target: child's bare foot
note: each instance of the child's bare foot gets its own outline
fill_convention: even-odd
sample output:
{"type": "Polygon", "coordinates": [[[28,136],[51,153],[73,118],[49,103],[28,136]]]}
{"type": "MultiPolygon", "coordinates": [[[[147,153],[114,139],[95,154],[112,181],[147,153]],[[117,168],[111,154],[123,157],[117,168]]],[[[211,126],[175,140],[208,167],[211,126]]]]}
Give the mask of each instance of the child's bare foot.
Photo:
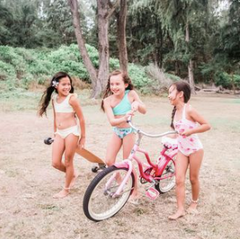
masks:
{"type": "Polygon", "coordinates": [[[183,210],[176,210],[178,211],[174,214],[169,216],[168,219],[173,220],[177,220],[179,218],[184,216],[185,215],[185,211],[183,210]]]}
{"type": "Polygon", "coordinates": [[[187,210],[188,213],[193,214],[198,214],[199,213],[197,209],[198,204],[198,200],[194,201],[195,200],[192,200],[190,205],[188,209],[187,210]]]}
{"type": "Polygon", "coordinates": [[[58,199],[64,198],[64,197],[68,196],[68,195],[70,192],[70,188],[63,188],[60,192],[54,195],[53,194],[53,198],[58,199]]]}
{"type": "Polygon", "coordinates": [[[130,197],[128,201],[133,204],[136,205],[140,204],[140,194],[136,191],[134,190],[130,197]]]}

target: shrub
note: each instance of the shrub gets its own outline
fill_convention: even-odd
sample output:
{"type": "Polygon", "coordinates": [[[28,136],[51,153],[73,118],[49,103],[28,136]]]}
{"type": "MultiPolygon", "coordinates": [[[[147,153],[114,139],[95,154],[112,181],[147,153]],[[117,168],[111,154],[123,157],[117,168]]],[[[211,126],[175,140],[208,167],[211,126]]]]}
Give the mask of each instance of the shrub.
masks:
{"type": "Polygon", "coordinates": [[[141,66],[131,63],[128,66],[128,72],[129,76],[131,79],[134,85],[137,89],[142,89],[152,82],[150,78],[146,75],[145,70],[145,68],[141,66]]]}
{"type": "Polygon", "coordinates": [[[215,75],[215,79],[214,79],[217,86],[222,86],[224,88],[231,89],[233,88],[233,84],[237,89],[240,89],[240,75],[234,75],[232,76],[226,73],[227,72],[221,72],[223,73],[219,73],[215,75]]]}
{"type": "Polygon", "coordinates": [[[175,81],[180,80],[180,77],[170,74],[166,73],[156,65],[154,64],[150,64],[146,69],[147,74],[151,77],[152,81],[147,87],[149,93],[152,93],[158,95],[166,92],[171,84],[175,81]]]}
{"type": "Polygon", "coordinates": [[[15,52],[15,48],[10,47],[6,46],[0,46],[0,60],[6,63],[11,64],[14,68],[16,73],[16,77],[19,79],[21,79],[21,77],[25,71],[26,65],[26,63],[23,57],[22,56],[17,54],[17,52],[15,52]]]}
{"type": "Polygon", "coordinates": [[[16,73],[14,67],[10,64],[7,63],[0,60],[0,70],[1,68],[0,75],[0,80],[9,80],[14,79],[14,81],[16,77],[16,73]]]}
{"type": "Polygon", "coordinates": [[[114,58],[110,58],[109,61],[109,67],[111,73],[113,71],[120,68],[119,60],[114,58]]]}

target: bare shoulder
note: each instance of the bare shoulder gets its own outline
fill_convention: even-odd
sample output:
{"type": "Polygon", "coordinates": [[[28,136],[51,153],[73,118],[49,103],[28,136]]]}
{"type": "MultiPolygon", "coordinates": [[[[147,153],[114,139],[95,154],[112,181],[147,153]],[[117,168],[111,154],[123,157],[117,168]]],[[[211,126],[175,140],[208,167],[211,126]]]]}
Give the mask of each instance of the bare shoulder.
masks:
{"type": "Polygon", "coordinates": [[[69,103],[72,104],[79,102],[78,101],[77,95],[78,94],[74,93],[70,95],[69,99],[69,103]]]}
{"type": "Polygon", "coordinates": [[[141,102],[142,104],[142,102],[138,94],[135,90],[131,90],[129,93],[129,97],[131,102],[136,101],[141,102]]]}
{"type": "Polygon", "coordinates": [[[129,93],[130,96],[137,96],[138,95],[136,91],[134,90],[130,90],[129,93]]]}
{"type": "Polygon", "coordinates": [[[186,107],[186,112],[190,117],[194,117],[197,113],[198,114],[196,110],[193,106],[189,104],[187,108],[186,107]]]}
{"type": "Polygon", "coordinates": [[[134,101],[134,100],[138,100],[139,97],[136,91],[134,90],[130,90],[128,96],[129,94],[129,98],[134,101]]]}
{"type": "Polygon", "coordinates": [[[112,102],[113,96],[114,95],[111,95],[103,99],[104,104],[107,103],[105,104],[110,104],[111,100],[112,102]]]}

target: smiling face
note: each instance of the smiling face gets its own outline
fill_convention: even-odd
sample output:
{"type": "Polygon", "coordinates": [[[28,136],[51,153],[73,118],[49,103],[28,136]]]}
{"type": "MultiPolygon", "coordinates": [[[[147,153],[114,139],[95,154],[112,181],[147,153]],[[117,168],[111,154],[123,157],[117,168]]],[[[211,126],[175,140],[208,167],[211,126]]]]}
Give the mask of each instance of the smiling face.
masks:
{"type": "Polygon", "coordinates": [[[175,106],[181,101],[183,101],[183,94],[182,90],[181,92],[178,91],[176,86],[174,85],[173,85],[169,88],[169,92],[168,97],[171,104],[175,106]]]}
{"type": "Polygon", "coordinates": [[[128,85],[129,84],[124,83],[124,82],[123,78],[121,74],[117,74],[119,75],[114,75],[110,77],[110,88],[111,92],[115,95],[119,95],[123,94],[128,85]]]}
{"type": "Polygon", "coordinates": [[[60,79],[59,82],[59,83],[56,88],[58,92],[59,95],[62,96],[67,96],[70,92],[71,88],[72,88],[70,79],[68,77],[64,77],[60,79]]]}

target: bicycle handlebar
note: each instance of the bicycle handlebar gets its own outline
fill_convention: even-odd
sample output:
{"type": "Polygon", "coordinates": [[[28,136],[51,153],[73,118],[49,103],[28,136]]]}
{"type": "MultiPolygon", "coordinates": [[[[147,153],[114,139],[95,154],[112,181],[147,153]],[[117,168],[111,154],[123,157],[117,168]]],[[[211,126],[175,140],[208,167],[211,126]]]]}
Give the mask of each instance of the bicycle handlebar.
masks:
{"type": "Polygon", "coordinates": [[[129,116],[128,120],[127,118],[127,124],[128,122],[130,126],[138,132],[136,133],[139,133],[148,137],[155,138],[162,137],[166,135],[173,134],[177,134],[177,131],[169,131],[159,134],[150,134],[143,131],[139,129],[135,126],[133,125],[131,120],[132,118],[132,116],[129,116]]]}

